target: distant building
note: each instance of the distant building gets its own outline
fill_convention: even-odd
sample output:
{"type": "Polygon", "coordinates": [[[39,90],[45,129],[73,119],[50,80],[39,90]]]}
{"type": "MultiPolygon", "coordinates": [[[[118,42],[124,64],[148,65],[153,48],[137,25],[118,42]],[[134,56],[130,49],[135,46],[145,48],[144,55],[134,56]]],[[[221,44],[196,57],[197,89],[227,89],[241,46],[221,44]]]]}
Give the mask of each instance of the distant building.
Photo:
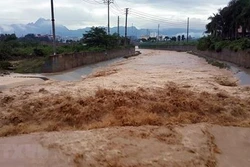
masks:
{"type": "Polygon", "coordinates": [[[157,37],[158,33],[156,32],[151,32],[150,35],[150,37],[157,37]]]}
{"type": "Polygon", "coordinates": [[[148,35],[143,35],[139,38],[142,39],[143,39],[147,40],[151,37],[148,35]]]}

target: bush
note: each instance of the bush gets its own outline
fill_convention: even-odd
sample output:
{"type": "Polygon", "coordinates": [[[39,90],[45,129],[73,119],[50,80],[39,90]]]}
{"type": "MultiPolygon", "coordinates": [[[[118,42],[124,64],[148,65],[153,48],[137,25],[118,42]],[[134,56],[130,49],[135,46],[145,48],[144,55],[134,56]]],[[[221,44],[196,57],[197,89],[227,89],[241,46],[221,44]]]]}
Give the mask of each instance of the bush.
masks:
{"type": "Polygon", "coordinates": [[[12,64],[10,62],[6,61],[0,61],[0,69],[4,70],[8,70],[10,66],[11,68],[12,66],[12,64]]]}
{"type": "Polygon", "coordinates": [[[40,73],[42,69],[42,67],[47,59],[46,57],[41,57],[37,58],[34,58],[22,60],[18,65],[15,71],[15,72],[22,73],[40,73]]]}
{"type": "Polygon", "coordinates": [[[244,50],[250,48],[250,39],[246,38],[244,38],[239,41],[239,42],[241,45],[241,49],[244,50]]]}
{"type": "Polygon", "coordinates": [[[35,48],[34,50],[33,48],[33,54],[36,56],[42,57],[46,55],[45,54],[42,49],[35,48]]]}
{"type": "Polygon", "coordinates": [[[211,40],[211,38],[209,37],[203,37],[201,38],[200,38],[197,45],[197,49],[203,51],[207,50],[208,49],[212,49],[210,47],[212,43],[211,40]]]}
{"type": "Polygon", "coordinates": [[[208,37],[204,37],[199,40],[198,42],[197,49],[200,50],[204,51],[208,49],[213,51],[220,52],[223,50],[221,49],[227,48],[231,50],[236,52],[240,50],[244,50],[250,48],[250,39],[246,38],[244,38],[237,40],[232,41],[226,40],[222,40],[217,38],[213,38],[209,36],[208,37]]]}
{"type": "Polygon", "coordinates": [[[237,45],[233,47],[233,51],[235,52],[239,52],[237,51],[242,50],[241,46],[237,45]]]}
{"type": "Polygon", "coordinates": [[[225,48],[227,45],[227,41],[218,41],[220,42],[215,42],[214,47],[215,45],[215,51],[217,52],[221,52],[223,48],[225,48]]]}
{"type": "Polygon", "coordinates": [[[214,51],[215,49],[215,44],[211,44],[209,47],[209,50],[214,51]]]}

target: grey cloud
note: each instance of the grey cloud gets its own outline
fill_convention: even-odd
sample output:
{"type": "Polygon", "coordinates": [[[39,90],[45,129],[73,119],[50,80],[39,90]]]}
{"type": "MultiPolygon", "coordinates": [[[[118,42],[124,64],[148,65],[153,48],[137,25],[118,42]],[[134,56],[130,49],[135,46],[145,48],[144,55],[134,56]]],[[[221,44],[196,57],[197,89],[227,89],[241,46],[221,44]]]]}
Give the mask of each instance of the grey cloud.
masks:
{"type": "MultiPolygon", "coordinates": [[[[165,26],[179,26],[177,19],[185,21],[186,17],[190,17],[192,21],[192,26],[202,28],[204,28],[206,19],[214,12],[216,12],[218,8],[225,6],[230,0],[209,0],[211,1],[203,0],[115,0],[115,3],[119,5],[119,7],[123,9],[127,7],[134,9],[141,9],[142,12],[154,15],[158,15],[162,13],[162,16],[172,20],[171,24],[165,26]],[[151,11],[147,11],[142,9],[150,7],[151,11]]],[[[63,24],[71,28],[78,28],[88,26],[100,25],[105,26],[107,23],[107,19],[106,6],[99,4],[93,5],[81,0],[54,0],[56,21],[59,24],[63,24]],[[99,13],[103,11],[105,9],[105,13],[99,13]]],[[[1,1],[0,6],[4,6],[4,9],[0,11],[0,24],[19,23],[26,23],[34,21],[41,17],[46,18],[50,18],[50,0],[9,0],[7,1],[1,1]]],[[[129,24],[134,23],[135,26],[141,27],[156,27],[158,23],[136,17],[131,14],[129,17],[129,24]]],[[[117,13],[113,13],[111,16],[111,25],[116,27],[117,13]]],[[[120,10],[121,24],[124,24],[124,16],[120,10]]],[[[94,0],[86,0],[90,2],[94,0]]]]}

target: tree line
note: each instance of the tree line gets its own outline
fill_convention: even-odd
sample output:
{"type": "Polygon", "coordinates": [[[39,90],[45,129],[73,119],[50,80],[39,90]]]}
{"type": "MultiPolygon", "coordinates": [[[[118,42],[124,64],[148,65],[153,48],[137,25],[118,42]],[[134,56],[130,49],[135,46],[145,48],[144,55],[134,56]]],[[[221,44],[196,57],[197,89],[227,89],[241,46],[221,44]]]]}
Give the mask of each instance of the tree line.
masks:
{"type": "MultiPolygon", "coordinates": [[[[39,72],[40,68],[49,56],[53,54],[52,41],[50,37],[44,36],[37,36],[34,34],[28,34],[23,37],[18,38],[15,34],[0,34],[0,70],[16,69],[16,72],[39,72]]],[[[75,41],[68,41],[68,43],[61,43],[60,41],[56,41],[57,45],[56,52],[58,54],[66,53],[87,52],[100,52],[113,49],[117,49],[125,47],[131,47],[130,40],[125,38],[126,37],[121,37],[117,34],[113,34],[111,35],[107,34],[105,28],[97,27],[93,27],[84,34],[81,40],[75,41]]]]}
{"type": "Polygon", "coordinates": [[[218,10],[218,13],[214,14],[208,18],[210,21],[206,26],[206,33],[210,33],[212,37],[215,37],[225,39],[230,39],[230,40],[242,38],[247,37],[249,37],[250,33],[250,0],[231,0],[226,7],[223,8],[218,10]]]}
{"type": "MultiPolygon", "coordinates": [[[[23,37],[18,38],[15,34],[0,34],[0,61],[25,59],[26,58],[42,57],[51,55],[53,53],[52,44],[52,39],[46,36],[40,36],[38,37],[34,34],[28,34],[23,37]]],[[[68,43],[60,43],[60,41],[57,41],[57,50],[56,48],[58,54],[65,53],[69,53],[85,51],[101,51],[119,48],[125,46],[125,42],[128,46],[130,44],[130,40],[123,37],[121,37],[117,34],[107,35],[105,28],[97,27],[93,27],[84,34],[81,40],[77,41],[68,41],[68,43]]]]}

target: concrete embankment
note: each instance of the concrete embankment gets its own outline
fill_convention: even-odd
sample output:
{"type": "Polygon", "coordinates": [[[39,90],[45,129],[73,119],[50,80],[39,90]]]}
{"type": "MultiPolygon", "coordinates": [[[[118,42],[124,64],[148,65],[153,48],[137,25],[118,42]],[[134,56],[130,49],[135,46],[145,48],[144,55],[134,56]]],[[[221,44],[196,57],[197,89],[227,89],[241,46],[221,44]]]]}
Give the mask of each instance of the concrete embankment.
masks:
{"type": "Polygon", "coordinates": [[[161,50],[180,51],[185,51],[183,52],[190,51],[191,51],[197,55],[205,57],[207,57],[215,59],[222,61],[226,61],[240,66],[246,68],[250,68],[250,49],[242,51],[237,51],[237,52],[229,50],[230,49],[224,49],[220,52],[210,51],[203,51],[197,50],[196,46],[190,46],[182,45],[184,46],[178,45],[169,46],[161,45],[158,46],[156,45],[148,46],[139,46],[140,48],[144,48],[161,50]]]}
{"type": "Polygon", "coordinates": [[[46,73],[50,73],[59,72],[67,70],[81,66],[95,63],[112,59],[126,56],[130,56],[135,54],[135,48],[126,48],[128,49],[110,50],[112,51],[100,52],[83,52],[79,53],[63,54],[52,56],[49,59],[45,64],[42,69],[42,72],[46,73]]]}
{"type": "Polygon", "coordinates": [[[250,50],[240,51],[236,51],[238,52],[231,51],[227,49],[223,49],[221,52],[207,51],[200,51],[196,49],[192,51],[194,52],[194,53],[199,55],[204,56],[211,58],[217,59],[218,60],[225,61],[236,64],[237,65],[241,66],[245,68],[250,68],[250,50]]]}
{"type": "Polygon", "coordinates": [[[139,48],[142,49],[149,49],[162,50],[177,51],[183,52],[196,50],[196,46],[182,45],[139,45],[139,48]]]}

